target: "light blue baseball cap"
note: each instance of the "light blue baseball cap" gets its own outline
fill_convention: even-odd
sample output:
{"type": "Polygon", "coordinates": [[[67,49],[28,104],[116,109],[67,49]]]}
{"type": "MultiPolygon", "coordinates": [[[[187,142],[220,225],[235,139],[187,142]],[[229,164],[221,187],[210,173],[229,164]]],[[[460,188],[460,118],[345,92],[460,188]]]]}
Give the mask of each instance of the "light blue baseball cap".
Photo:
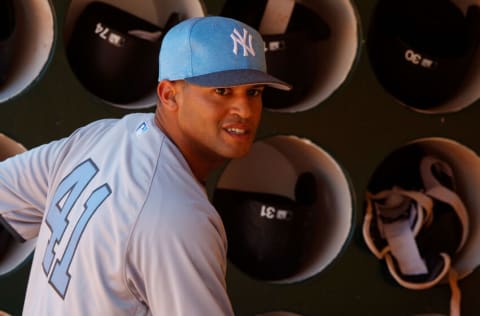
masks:
{"type": "Polygon", "coordinates": [[[182,80],[202,86],[217,87],[225,87],[249,84],[262,84],[284,90],[291,90],[291,86],[283,81],[268,74],[265,55],[265,45],[262,37],[255,29],[239,21],[229,18],[217,16],[206,16],[187,19],[176,25],[167,32],[162,41],[159,57],[159,75],[158,80],[182,80]]]}

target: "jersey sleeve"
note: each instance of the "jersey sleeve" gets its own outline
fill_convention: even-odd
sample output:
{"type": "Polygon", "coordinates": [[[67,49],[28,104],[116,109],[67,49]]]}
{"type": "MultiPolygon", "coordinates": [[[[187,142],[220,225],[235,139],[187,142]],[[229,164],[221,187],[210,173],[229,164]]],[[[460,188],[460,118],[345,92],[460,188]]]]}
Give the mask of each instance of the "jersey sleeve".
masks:
{"type": "Polygon", "coordinates": [[[193,205],[194,211],[188,211],[176,210],[158,221],[152,220],[145,216],[140,218],[135,229],[135,236],[132,242],[132,247],[127,251],[129,264],[127,276],[128,280],[136,294],[150,310],[153,315],[202,316],[220,315],[225,316],[233,315],[231,304],[227,294],[225,277],[226,269],[226,241],[223,226],[217,217],[204,212],[193,205]]]}
{"type": "Polygon", "coordinates": [[[42,219],[46,201],[48,188],[49,174],[52,166],[55,162],[59,148],[63,145],[64,140],[60,140],[39,146],[0,162],[0,213],[2,224],[7,224],[7,228],[19,239],[27,240],[35,237],[38,233],[42,219]]]}
{"type": "Polygon", "coordinates": [[[48,198],[49,190],[56,172],[60,169],[63,162],[69,159],[68,155],[85,154],[91,144],[96,142],[98,138],[114,119],[105,119],[93,122],[75,130],[70,136],[49,142],[12,157],[0,162],[0,220],[17,238],[28,240],[37,236],[39,231],[48,198]]]}

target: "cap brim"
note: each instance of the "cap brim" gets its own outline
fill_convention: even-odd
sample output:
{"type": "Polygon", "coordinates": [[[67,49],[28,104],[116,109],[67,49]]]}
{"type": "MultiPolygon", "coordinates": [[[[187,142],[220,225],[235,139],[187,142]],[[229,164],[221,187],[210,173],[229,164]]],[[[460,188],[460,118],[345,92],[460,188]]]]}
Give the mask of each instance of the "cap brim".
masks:
{"type": "Polygon", "coordinates": [[[247,69],[241,70],[230,70],[211,73],[209,74],[185,78],[186,81],[197,85],[211,87],[224,87],[254,84],[266,85],[274,88],[287,91],[292,89],[291,85],[264,72],[257,70],[247,69]]]}

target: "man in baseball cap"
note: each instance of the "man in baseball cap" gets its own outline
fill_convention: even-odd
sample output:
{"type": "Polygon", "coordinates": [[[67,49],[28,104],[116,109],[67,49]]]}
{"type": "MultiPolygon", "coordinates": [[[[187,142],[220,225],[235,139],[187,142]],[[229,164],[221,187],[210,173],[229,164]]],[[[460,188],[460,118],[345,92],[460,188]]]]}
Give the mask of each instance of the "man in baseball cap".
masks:
{"type": "Polygon", "coordinates": [[[227,158],[235,158],[243,156],[250,150],[260,119],[262,107],[262,93],[265,86],[290,91],[291,86],[267,73],[264,41],[259,32],[247,25],[234,19],[216,16],[187,19],[174,27],[164,36],[159,56],[159,84],[157,88],[159,99],[156,115],[156,123],[176,144],[189,162],[194,172],[198,171],[197,176],[202,182],[213,166],[217,166],[227,158]],[[205,154],[210,158],[205,161],[205,154]]]}
{"type": "Polygon", "coordinates": [[[245,24],[227,18],[206,17],[186,20],[176,25],[165,35],[161,48],[159,63],[158,102],[155,113],[132,113],[117,119],[102,119],[79,128],[69,136],[29,150],[0,163],[0,222],[20,240],[37,239],[22,315],[200,315],[234,315],[226,289],[227,243],[225,230],[220,216],[209,200],[205,187],[208,176],[227,159],[241,157],[249,152],[259,123],[262,109],[262,92],[266,86],[289,89],[289,85],[271,76],[266,72],[263,42],[259,34],[245,24]]]}

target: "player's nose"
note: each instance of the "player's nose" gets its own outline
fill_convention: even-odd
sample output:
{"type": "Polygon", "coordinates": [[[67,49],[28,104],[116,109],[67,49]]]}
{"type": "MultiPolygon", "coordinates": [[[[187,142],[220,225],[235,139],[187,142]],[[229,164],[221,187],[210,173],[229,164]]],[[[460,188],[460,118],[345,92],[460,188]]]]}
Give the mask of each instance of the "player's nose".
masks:
{"type": "Polygon", "coordinates": [[[232,102],[231,109],[230,109],[232,114],[235,114],[243,118],[247,118],[251,117],[254,113],[255,110],[254,110],[257,106],[256,102],[258,101],[253,100],[246,95],[238,95],[240,96],[236,96],[232,102]]]}

